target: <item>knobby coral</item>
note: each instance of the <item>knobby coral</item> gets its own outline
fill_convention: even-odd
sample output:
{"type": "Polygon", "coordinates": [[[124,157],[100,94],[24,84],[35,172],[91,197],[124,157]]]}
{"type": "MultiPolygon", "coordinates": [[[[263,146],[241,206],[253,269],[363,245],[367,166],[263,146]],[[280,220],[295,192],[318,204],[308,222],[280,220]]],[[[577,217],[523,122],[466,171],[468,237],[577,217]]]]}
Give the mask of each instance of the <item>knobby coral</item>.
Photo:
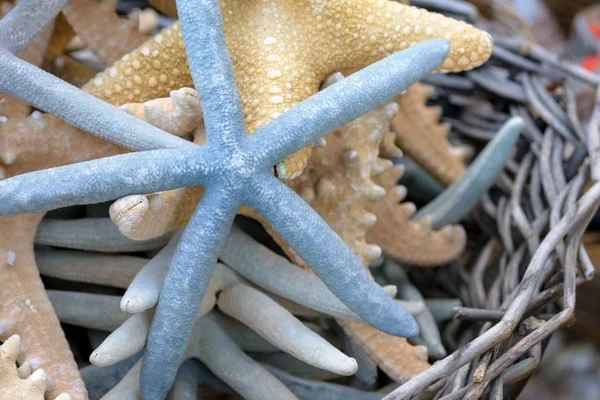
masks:
{"type": "Polygon", "coordinates": [[[30,25],[24,30],[11,29],[26,17],[45,22],[59,11],[63,2],[49,2],[38,8],[32,2],[22,1],[0,24],[2,47],[0,61],[8,73],[0,81],[0,88],[5,93],[29,102],[78,126],[124,146],[141,150],[165,147],[171,150],[147,151],[21,175],[1,182],[2,214],[40,211],[71,204],[97,202],[129,194],[192,185],[204,185],[206,192],[182,239],[167,277],[150,334],[142,373],[143,393],[147,398],[161,397],[169,387],[195,321],[197,310],[220,246],[239,206],[245,202],[260,213],[329,286],[333,293],[346,303],[366,321],[389,333],[411,335],[417,332],[415,322],[393,302],[383,290],[367,279],[361,264],[343,243],[311,209],[270,174],[271,167],[288,154],[305,147],[336,127],[355,118],[401,91],[444,60],[450,49],[445,42],[435,41],[395,54],[314,96],[290,110],[252,136],[246,137],[232,69],[226,49],[220,10],[217,2],[180,3],[180,11],[191,69],[203,106],[207,131],[207,143],[201,147],[182,141],[124,114],[17,59],[12,55],[33,38],[43,23],[30,25]],[[186,308],[174,310],[178,304],[186,304],[186,308]],[[200,60],[212,60],[204,66],[200,60]],[[160,366],[168,366],[166,375],[160,366]]]}

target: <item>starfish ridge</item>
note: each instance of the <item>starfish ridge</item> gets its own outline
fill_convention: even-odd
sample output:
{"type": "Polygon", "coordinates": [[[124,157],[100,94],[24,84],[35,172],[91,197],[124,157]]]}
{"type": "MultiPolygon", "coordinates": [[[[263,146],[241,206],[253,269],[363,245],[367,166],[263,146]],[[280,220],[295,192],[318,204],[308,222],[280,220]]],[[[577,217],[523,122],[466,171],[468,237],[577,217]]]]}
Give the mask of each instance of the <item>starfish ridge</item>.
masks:
{"type": "MultiPolygon", "coordinates": [[[[0,91],[29,102],[95,134],[137,150],[149,150],[24,174],[0,182],[0,216],[36,212],[70,205],[96,203],[135,193],[146,193],[189,186],[204,186],[205,193],[184,234],[169,269],[149,337],[142,375],[142,394],[144,399],[163,398],[171,384],[193,328],[198,310],[220,250],[240,205],[248,205],[261,214],[280,235],[317,274],[337,297],[368,323],[387,333],[400,336],[415,336],[419,328],[412,317],[389,297],[381,287],[369,279],[360,261],[309,205],[271,174],[271,165],[390,99],[436,68],[448,56],[449,44],[442,40],[434,40],[394,54],[309,98],[251,135],[246,135],[242,110],[224,35],[222,18],[218,0],[182,0],[177,4],[192,77],[201,100],[207,133],[207,143],[200,147],[173,137],[106,104],[19,60],[12,54],[26,43],[22,35],[4,38],[0,51],[0,64],[6,73],[0,76],[0,91]],[[69,106],[77,107],[79,112],[75,114],[69,106]]],[[[28,10],[35,15],[36,2],[23,0],[16,11],[27,18],[28,10]]],[[[0,33],[10,32],[11,24],[19,20],[18,15],[4,24],[0,23],[0,33]]]]}

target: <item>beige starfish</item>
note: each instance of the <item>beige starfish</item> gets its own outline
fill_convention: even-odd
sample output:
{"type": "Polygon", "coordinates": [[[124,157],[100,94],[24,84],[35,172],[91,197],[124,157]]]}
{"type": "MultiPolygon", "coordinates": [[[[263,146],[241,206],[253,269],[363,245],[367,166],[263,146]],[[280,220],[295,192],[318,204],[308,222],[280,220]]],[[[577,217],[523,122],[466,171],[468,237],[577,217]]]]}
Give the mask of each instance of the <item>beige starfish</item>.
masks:
{"type": "MultiPolygon", "coordinates": [[[[0,273],[5,284],[0,292],[0,340],[4,341],[14,334],[19,334],[23,340],[23,347],[19,360],[21,364],[28,363],[34,368],[42,367],[50,378],[47,395],[52,399],[65,391],[78,400],[87,398],[85,386],[79,375],[78,369],[56,316],[46,294],[35,263],[33,248],[33,241],[38,224],[44,214],[30,214],[0,218],[0,250],[2,262],[0,262],[0,273]]],[[[35,399],[36,391],[30,391],[19,397],[6,397],[6,399],[35,399]]],[[[39,388],[42,396],[46,385],[39,388]]],[[[0,383],[3,375],[0,371],[0,383]]],[[[26,385],[23,390],[29,390],[26,385]]]]}
{"type": "MultiPolygon", "coordinates": [[[[443,38],[451,43],[451,52],[439,71],[461,71],[479,66],[488,59],[492,48],[492,41],[489,35],[463,22],[387,0],[358,0],[351,3],[343,0],[322,1],[310,0],[292,1],[278,0],[274,1],[256,0],[241,2],[225,0],[221,2],[226,36],[241,99],[247,131],[252,133],[296,104],[317,92],[323,79],[331,73],[349,68],[362,68],[392,53],[428,39],[443,38]],[[314,50],[319,48],[319,56],[315,57],[314,50]]],[[[134,51],[125,56],[84,86],[90,93],[115,105],[164,97],[172,90],[192,85],[179,26],[176,22],[134,51]]],[[[310,155],[310,147],[290,156],[277,166],[276,173],[283,179],[292,179],[301,173],[310,155]]]]}
{"type": "MultiPolygon", "coordinates": [[[[21,351],[21,339],[19,335],[14,335],[7,339],[5,343],[0,346],[0,400],[44,400],[44,396],[48,382],[44,370],[38,369],[32,372],[32,368],[30,364],[23,364],[17,369],[16,364],[17,360],[21,351]]],[[[64,393],[57,396],[54,400],[71,400],[70,396],[64,393]]]]}
{"type": "Polygon", "coordinates": [[[62,11],[69,23],[82,41],[102,62],[109,65],[145,42],[148,38],[138,30],[138,22],[130,19],[119,17],[115,11],[116,1],[106,0],[99,2],[95,0],[69,0],[62,11]]]}
{"type": "Polygon", "coordinates": [[[442,108],[425,106],[427,101],[433,92],[433,87],[419,83],[410,87],[404,95],[396,98],[400,110],[392,122],[392,129],[396,135],[396,144],[408,155],[444,185],[449,186],[461,176],[465,169],[463,158],[459,152],[449,144],[447,136],[451,126],[447,124],[440,124],[439,120],[442,108]]]}

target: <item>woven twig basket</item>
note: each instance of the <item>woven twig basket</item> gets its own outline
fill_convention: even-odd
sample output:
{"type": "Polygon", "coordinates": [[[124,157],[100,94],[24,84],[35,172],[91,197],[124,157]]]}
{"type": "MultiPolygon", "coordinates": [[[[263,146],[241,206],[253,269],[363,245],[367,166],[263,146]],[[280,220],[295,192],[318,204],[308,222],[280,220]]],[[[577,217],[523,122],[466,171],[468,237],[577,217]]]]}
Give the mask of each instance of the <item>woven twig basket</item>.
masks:
{"type": "MultiPolygon", "coordinates": [[[[600,201],[600,185],[588,183],[598,179],[597,151],[600,110],[597,99],[591,117],[578,112],[577,98],[580,93],[593,91],[600,83],[600,77],[565,62],[558,61],[553,54],[519,37],[495,37],[495,50],[491,61],[483,67],[460,76],[433,76],[427,80],[437,88],[432,101],[443,107],[444,117],[453,124],[453,139],[479,149],[491,139],[505,121],[512,116],[522,116],[526,126],[512,156],[492,190],[485,194],[480,205],[465,223],[469,231],[470,249],[462,260],[437,270],[412,269],[411,278],[426,296],[440,296],[440,290],[460,299],[465,306],[453,309],[454,320],[444,327],[443,338],[451,355],[401,386],[385,399],[408,399],[418,395],[436,399],[516,398],[539,363],[546,339],[559,328],[573,322],[576,287],[592,279],[594,269],[580,240],[600,201]]],[[[586,2],[570,2],[570,6],[586,2]]]]}

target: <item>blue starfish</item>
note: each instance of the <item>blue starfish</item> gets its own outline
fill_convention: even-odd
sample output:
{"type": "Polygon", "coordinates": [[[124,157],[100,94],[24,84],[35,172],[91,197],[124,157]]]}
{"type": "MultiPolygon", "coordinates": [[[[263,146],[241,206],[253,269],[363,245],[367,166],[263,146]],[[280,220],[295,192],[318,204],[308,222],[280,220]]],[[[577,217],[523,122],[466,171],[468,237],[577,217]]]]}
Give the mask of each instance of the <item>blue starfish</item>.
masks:
{"type": "Polygon", "coordinates": [[[72,124],[118,144],[143,151],[20,175],[0,182],[0,215],[37,212],[78,204],[96,203],[138,193],[148,193],[190,186],[204,186],[205,193],[185,232],[169,269],[147,344],[142,376],[142,395],[144,399],[162,399],[172,383],[192,330],[201,301],[220,250],[240,206],[247,205],[262,215],[279,234],[311,267],[335,295],[353,311],[374,327],[392,335],[415,336],[419,330],[413,318],[367,276],[360,261],[309,205],[270,173],[272,166],[287,156],[387,101],[435,69],[447,56],[450,46],[443,40],[434,40],[392,55],[313,96],[282,115],[252,135],[246,134],[231,62],[226,45],[218,0],[180,0],[177,5],[190,68],[203,108],[208,142],[201,147],[171,136],[103,102],[16,58],[13,54],[35,35],[35,28],[28,31],[29,37],[3,35],[24,25],[44,26],[61,6],[51,6],[65,0],[43,2],[48,13],[40,13],[34,0],[23,0],[0,24],[0,62],[3,72],[0,76],[0,92],[19,98],[72,124]]]}

